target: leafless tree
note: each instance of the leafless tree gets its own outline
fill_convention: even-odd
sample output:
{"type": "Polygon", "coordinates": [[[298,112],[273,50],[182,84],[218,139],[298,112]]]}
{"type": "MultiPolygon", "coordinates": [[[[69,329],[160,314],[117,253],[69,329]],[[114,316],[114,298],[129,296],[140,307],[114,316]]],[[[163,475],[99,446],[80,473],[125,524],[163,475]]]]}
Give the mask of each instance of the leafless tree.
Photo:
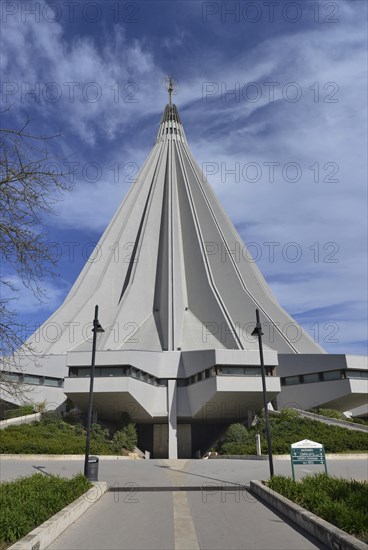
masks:
{"type": "MultiPolygon", "coordinates": [[[[1,263],[10,267],[19,278],[24,286],[31,290],[38,299],[42,300],[44,293],[42,282],[46,277],[55,276],[55,259],[43,228],[45,214],[52,213],[55,203],[62,198],[62,194],[71,187],[68,178],[47,168],[52,160],[48,148],[49,142],[58,136],[45,136],[32,133],[29,129],[30,122],[28,118],[26,122],[20,129],[0,128],[0,243],[1,263]]],[[[12,307],[12,301],[16,295],[16,289],[11,278],[7,277],[2,270],[0,276],[0,390],[2,395],[19,395],[23,392],[22,384],[9,374],[19,367],[19,359],[22,354],[33,353],[31,347],[23,342],[22,328],[12,307]]]]}

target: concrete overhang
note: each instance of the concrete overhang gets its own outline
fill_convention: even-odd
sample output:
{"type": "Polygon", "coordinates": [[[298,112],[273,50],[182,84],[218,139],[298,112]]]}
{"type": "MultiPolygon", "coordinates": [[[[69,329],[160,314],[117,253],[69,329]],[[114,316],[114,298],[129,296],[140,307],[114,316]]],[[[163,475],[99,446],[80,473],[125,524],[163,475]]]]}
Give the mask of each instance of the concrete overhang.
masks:
{"type": "Polygon", "coordinates": [[[359,406],[363,405],[367,402],[368,380],[348,379],[336,380],[306,384],[301,384],[289,386],[283,386],[282,390],[277,399],[280,408],[295,408],[305,410],[322,407],[335,409],[343,412],[359,406]]]}
{"type": "MultiPolygon", "coordinates": [[[[226,420],[247,418],[250,412],[254,413],[263,407],[263,399],[262,380],[261,376],[216,376],[184,388],[178,388],[178,417],[190,417],[198,420],[209,421],[226,420]]],[[[276,377],[266,377],[266,386],[268,401],[272,400],[280,391],[280,379],[276,377]]]]}
{"type": "MultiPolygon", "coordinates": [[[[99,417],[114,420],[118,420],[122,412],[128,412],[132,420],[137,422],[151,420],[155,417],[167,417],[167,410],[166,387],[159,387],[128,377],[101,378],[94,378],[93,405],[99,417]]],[[[88,404],[89,396],[90,378],[66,378],[64,384],[64,393],[77,405],[82,409],[86,409],[88,404]]]]}
{"type": "Polygon", "coordinates": [[[364,370],[368,370],[368,358],[364,356],[337,354],[279,354],[278,357],[279,362],[278,375],[282,377],[305,374],[316,372],[343,369],[364,370]]]}

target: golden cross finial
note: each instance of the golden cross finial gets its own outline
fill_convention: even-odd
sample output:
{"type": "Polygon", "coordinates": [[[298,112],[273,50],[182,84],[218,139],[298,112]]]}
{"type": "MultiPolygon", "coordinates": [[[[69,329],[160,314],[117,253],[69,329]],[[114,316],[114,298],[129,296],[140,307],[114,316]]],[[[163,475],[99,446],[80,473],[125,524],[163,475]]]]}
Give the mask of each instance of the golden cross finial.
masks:
{"type": "Polygon", "coordinates": [[[166,77],[164,81],[164,84],[165,88],[169,94],[169,104],[172,105],[172,95],[176,93],[178,88],[171,75],[167,77],[166,77]]]}

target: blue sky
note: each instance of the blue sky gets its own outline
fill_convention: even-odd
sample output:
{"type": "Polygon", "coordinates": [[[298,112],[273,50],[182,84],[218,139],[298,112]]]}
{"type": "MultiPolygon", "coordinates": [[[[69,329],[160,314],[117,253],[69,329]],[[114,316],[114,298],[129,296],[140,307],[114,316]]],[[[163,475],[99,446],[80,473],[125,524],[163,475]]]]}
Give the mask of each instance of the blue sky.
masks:
{"type": "MultiPolygon", "coordinates": [[[[328,352],[366,354],[367,319],[366,156],[367,83],[366,79],[367,5],[364,1],[295,2],[241,1],[237,2],[163,1],[24,1],[2,1],[1,86],[1,108],[13,105],[3,118],[3,126],[20,127],[28,114],[33,132],[52,134],[61,131],[53,146],[57,167],[64,172],[73,166],[74,189],[56,205],[56,215],[45,220],[48,236],[60,256],[57,279],[44,282],[48,298],[41,304],[19,284],[18,299],[14,305],[29,334],[60,305],[152,147],[167,96],[161,81],[170,72],[179,83],[179,94],[175,97],[192,151],[281,304],[328,352]]],[[[17,283],[16,275],[3,265],[4,271],[17,283]]]]}

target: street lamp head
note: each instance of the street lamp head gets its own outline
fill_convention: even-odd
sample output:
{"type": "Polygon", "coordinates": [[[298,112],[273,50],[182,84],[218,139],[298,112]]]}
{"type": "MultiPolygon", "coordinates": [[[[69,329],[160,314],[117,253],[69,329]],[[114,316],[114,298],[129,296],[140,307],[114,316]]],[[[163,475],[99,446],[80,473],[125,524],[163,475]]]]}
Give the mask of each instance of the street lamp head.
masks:
{"type": "Polygon", "coordinates": [[[94,329],[93,327],[92,332],[101,333],[105,332],[102,326],[99,322],[98,320],[94,322],[94,329]]]}
{"type": "Polygon", "coordinates": [[[264,335],[264,334],[261,329],[261,325],[257,323],[256,327],[254,329],[251,334],[253,336],[257,336],[258,334],[263,335],[264,335]]]}

